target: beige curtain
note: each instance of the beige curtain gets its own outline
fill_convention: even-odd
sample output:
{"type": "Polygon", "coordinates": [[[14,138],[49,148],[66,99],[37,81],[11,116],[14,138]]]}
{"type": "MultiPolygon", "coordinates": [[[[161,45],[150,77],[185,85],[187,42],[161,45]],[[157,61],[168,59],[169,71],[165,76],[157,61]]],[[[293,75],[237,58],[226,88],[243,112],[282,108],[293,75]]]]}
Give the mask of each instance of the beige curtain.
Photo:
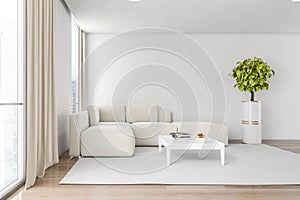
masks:
{"type": "Polygon", "coordinates": [[[27,36],[27,98],[26,96],[27,114],[26,122],[27,130],[27,153],[26,184],[26,188],[30,187],[35,183],[36,177],[42,177],[44,174],[46,169],[59,161],[58,158],[57,133],[56,116],[55,93],[54,49],[55,17],[55,0],[27,0],[26,3],[27,15],[26,20],[27,36]]]}

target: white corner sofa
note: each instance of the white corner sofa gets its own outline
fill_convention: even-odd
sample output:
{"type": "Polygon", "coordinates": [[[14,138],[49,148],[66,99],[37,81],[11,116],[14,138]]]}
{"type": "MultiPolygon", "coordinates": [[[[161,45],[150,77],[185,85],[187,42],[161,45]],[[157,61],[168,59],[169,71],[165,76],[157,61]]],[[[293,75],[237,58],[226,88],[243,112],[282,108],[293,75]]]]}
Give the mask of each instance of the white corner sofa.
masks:
{"type": "Polygon", "coordinates": [[[157,105],[129,105],[125,106],[121,105],[98,106],[92,105],[88,107],[88,111],[85,111],[70,115],[69,124],[69,150],[70,156],[78,157],[79,156],[131,156],[134,154],[135,146],[158,146],[158,135],[168,135],[172,132],[179,132],[196,133],[201,132],[217,140],[223,142],[226,146],[228,143],[228,128],[221,124],[206,122],[172,122],[172,115],[171,111],[162,109],[157,105]]]}

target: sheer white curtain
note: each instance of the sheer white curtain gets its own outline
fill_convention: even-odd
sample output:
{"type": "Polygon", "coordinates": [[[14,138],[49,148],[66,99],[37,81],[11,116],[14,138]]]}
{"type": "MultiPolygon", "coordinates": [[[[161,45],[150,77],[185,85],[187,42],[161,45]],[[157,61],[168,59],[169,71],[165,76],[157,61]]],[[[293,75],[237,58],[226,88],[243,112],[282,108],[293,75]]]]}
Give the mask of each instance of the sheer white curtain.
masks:
{"type": "Polygon", "coordinates": [[[56,0],[26,0],[27,12],[26,22],[27,32],[27,76],[26,74],[27,92],[26,102],[27,108],[27,157],[26,180],[26,188],[30,187],[35,183],[36,177],[43,177],[46,169],[59,161],[58,157],[57,136],[56,114],[55,95],[55,67],[54,65],[55,17],[56,0]]]}

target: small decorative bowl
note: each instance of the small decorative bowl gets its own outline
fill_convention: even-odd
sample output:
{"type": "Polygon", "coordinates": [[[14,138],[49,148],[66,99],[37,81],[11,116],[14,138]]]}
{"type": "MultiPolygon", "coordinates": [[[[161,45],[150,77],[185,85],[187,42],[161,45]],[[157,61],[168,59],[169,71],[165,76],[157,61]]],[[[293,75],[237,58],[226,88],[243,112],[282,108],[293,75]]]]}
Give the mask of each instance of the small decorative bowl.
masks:
{"type": "Polygon", "coordinates": [[[201,138],[197,137],[196,137],[195,141],[198,143],[205,143],[206,141],[206,137],[201,138]]]}
{"type": "Polygon", "coordinates": [[[203,133],[199,133],[195,135],[196,139],[194,140],[198,143],[204,143],[206,141],[206,137],[203,133]]]}

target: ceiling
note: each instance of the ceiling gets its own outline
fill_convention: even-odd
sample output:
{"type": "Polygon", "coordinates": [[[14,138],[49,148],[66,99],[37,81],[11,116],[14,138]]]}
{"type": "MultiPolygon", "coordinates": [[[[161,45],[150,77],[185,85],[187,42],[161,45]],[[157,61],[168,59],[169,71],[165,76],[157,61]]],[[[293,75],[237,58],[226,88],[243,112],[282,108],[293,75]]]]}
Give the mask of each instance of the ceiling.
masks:
{"type": "Polygon", "coordinates": [[[76,19],[79,25],[85,32],[92,33],[117,33],[143,27],[159,27],[171,29],[185,33],[300,33],[300,3],[293,2],[290,0],[142,0],[139,2],[130,2],[127,0],[64,0],[76,19]]]}

